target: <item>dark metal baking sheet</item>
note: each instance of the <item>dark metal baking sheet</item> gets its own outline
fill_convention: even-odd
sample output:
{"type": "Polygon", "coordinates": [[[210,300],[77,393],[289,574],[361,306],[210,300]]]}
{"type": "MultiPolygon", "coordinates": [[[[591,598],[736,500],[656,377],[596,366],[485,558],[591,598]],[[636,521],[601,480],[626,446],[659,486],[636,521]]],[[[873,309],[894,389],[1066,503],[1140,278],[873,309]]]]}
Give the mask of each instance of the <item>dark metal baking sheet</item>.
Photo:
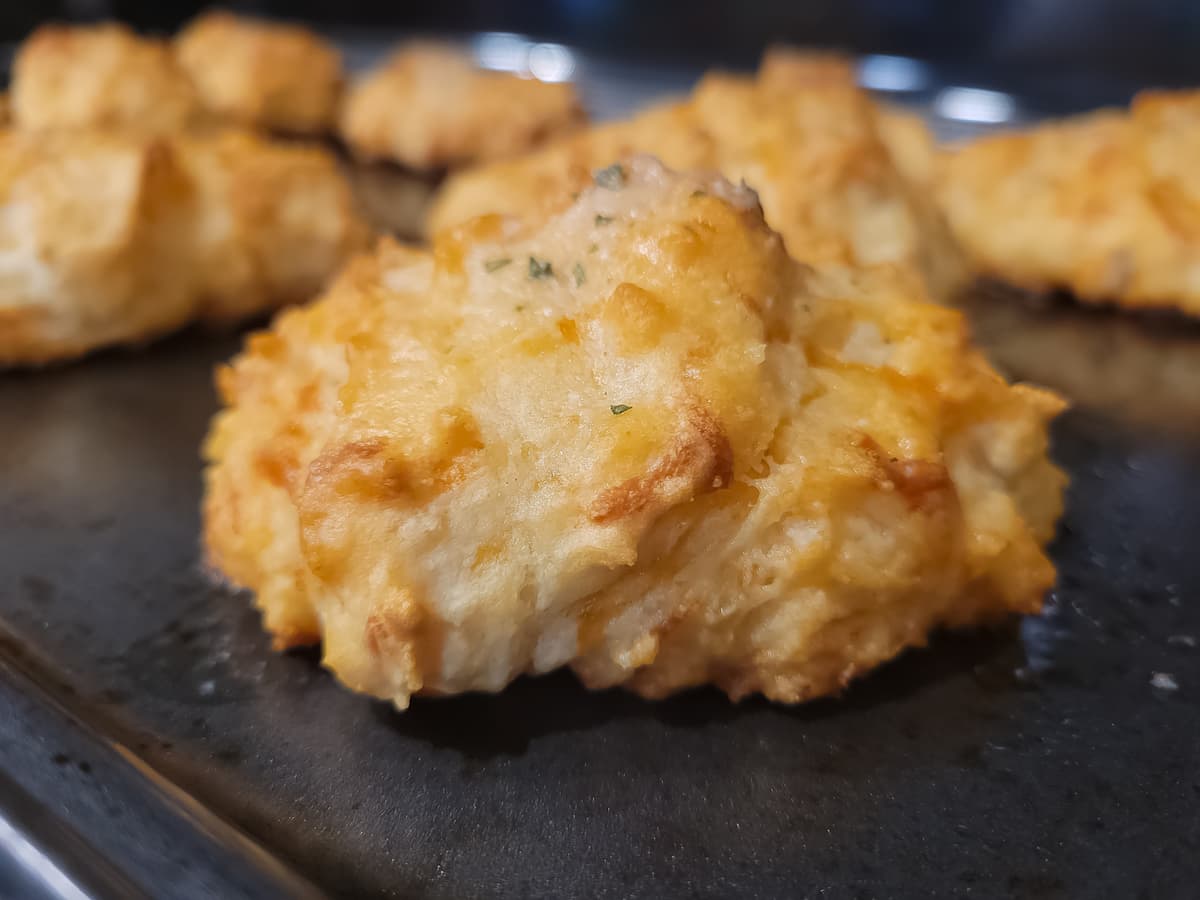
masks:
{"type": "Polygon", "coordinates": [[[67,882],[84,896],[239,897],[305,896],[311,889],[343,897],[1195,897],[1200,856],[1200,328],[981,295],[968,308],[981,338],[1011,374],[1066,388],[1081,404],[1055,428],[1055,455],[1072,473],[1067,512],[1053,551],[1061,576],[1044,614],[998,632],[942,637],[875,673],[839,699],[789,709],[753,700],[736,705],[705,689],[652,705],[618,691],[590,694],[566,674],[522,680],[500,695],[417,701],[405,714],[339,688],[312,653],[272,654],[247,599],[210,586],[199,564],[200,442],[215,406],[210,367],[235,352],[239,340],[188,333],[140,352],[110,352],[61,370],[0,376],[0,833],[22,835],[25,843],[0,841],[0,896],[51,896],[67,882]]]}

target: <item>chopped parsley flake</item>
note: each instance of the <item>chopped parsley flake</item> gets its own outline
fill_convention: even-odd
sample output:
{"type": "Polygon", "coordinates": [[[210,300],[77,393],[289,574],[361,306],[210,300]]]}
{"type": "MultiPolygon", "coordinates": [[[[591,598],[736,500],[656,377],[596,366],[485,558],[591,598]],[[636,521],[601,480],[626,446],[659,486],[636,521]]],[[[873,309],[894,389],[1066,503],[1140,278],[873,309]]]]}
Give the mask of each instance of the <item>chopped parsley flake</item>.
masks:
{"type": "Polygon", "coordinates": [[[589,253],[595,253],[598,249],[598,243],[592,243],[589,247],[589,253]]]}
{"type": "Polygon", "coordinates": [[[619,404],[615,405],[611,405],[610,407],[611,415],[618,416],[630,410],[633,407],[623,404],[619,404]]]}
{"type": "Polygon", "coordinates": [[[616,163],[594,173],[594,180],[597,185],[606,189],[613,190],[618,190],[625,186],[626,180],[626,174],[622,164],[616,163]]]}
{"type": "Polygon", "coordinates": [[[595,226],[605,226],[613,221],[612,217],[601,214],[596,214],[594,221],[595,226]]]}
{"type": "Polygon", "coordinates": [[[707,196],[707,192],[701,189],[697,189],[692,192],[691,197],[696,198],[707,196]]]}
{"type": "Polygon", "coordinates": [[[554,274],[551,262],[547,260],[539,260],[531,255],[528,262],[528,277],[531,279],[540,279],[550,277],[554,274]]]}
{"type": "Polygon", "coordinates": [[[576,262],[572,270],[576,287],[580,286],[586,282],[586,273],[581,263],[576,262]]]}
{"type": "Polygon", "coordinates": [[[491,273],[496,271],[508,265],[512,262],[511,258],[497,258],[485,262],[484,267],[486,272],[491,273]]]}

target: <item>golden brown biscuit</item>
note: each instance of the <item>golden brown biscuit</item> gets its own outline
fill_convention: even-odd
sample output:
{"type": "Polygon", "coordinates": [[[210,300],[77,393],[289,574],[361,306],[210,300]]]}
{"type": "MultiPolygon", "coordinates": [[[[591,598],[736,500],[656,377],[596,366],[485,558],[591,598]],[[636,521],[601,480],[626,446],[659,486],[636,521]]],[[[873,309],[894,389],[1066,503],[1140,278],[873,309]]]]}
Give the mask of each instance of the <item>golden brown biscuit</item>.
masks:
{"type": "Polygon", "coordinates": [[[0,366],[42,363],[77,356],[102,346],[145,341],[197,319],[223,322],[313,296],[344,259],[367,241],[366,229],[353,213],[348,189],[333,158],[324,151],[277,145],[239,134],[164,138],[113,131],[59,131],[47,133],[8,132],[0,136],[0,366]]]}
{"type": "Polygon", "coordinates": [[[348,258],[369,243],[369,231],[357,213],[351,190],[332,154],[320,147],[271,141],[245,132],[231,131],[218,134],[181,138],[175,142],[182,165],[197,190],[191,251],[197,265],[201,317],[211,320],[234,320],[282,305],[312,299],[348,258]]]}
{"type": "Polygon", "coordinates": [[[174,132],[194,121],[200,108],[191,80],[177,65],[167,43],[138,36],[122,24],[109,23],[95,26],[46,25],[36,30],[20,47],[13,62],[11,91],[13,123],[19,128],[40,130],[57,128],[122,127],[152,132],[174,132]]]}
{"type": "Polygon", "coordinates": [[[876,109],[831,60],[804,58],[784,69],[778,52],[760,80],[720,74],[706,76],[688,101],[654,108],[626,122],[604,125],[558,141],[518,159],[482,166],[450,177],[429,215],[430,230],[441,229],[488,211],[528,216],[562,202],[587,181],[592,171],[623,152],[650,152],[676,168],[715,167],[733,181],[743,180],[758,192],[768,223],[782,235],[792,255],[803,261],[842,260],[855,265],[888,264],[919,271],[935,298],[946,299],[961,285],[965,273],[960,256],[934,203],[899,174],[877,132],[876,109]]]}
{"type": "Polygon", "coordinates": [[[934,298],[947,299],[961,286],[965,272],[958,250],[935,203],[901,175],[878,132],[877,109],[860,89],[835,82],[806,87],[774,82],[754,83],[733,76],[709,75],[697,88],[691,100],[703,125],[716,141],[721,172],[733,180],[743,180],[759,193],[768,222],[782,234],[793,256],[802,261],[844,260],[856,266],[895,265],[921,274],[934,298]]]}
{"type": "Polygon", "coordinates": [[[110,134],[49,134],[36,136],[6,132],[0,140],[0,366],[39,363],[79,355],[97,346],[138,340],[180,327],[191,316],[193,300],[186,249],[192,189],[168,143],[160,139],[131,138],[110,134]]]}
{"type": "MultiPolygon", "coordinates": [[[[768,48],[761,62],[757,77],[758,83],[772,90],[790,90],[820,88],[853,88],[858,84],[854,57],[836,52],[805,50],[784,46],[768,48]]],[[[875,108],[875,122],[881,139],[901,174],[913,184],[926,185],[931,181],[936,167],[937,148],[932,133],[921,115],[896,106],[881,104],[875,108]]]]}
{"type": "Polygon", "coordinates": [[[876,118],[876,124],[881,139],[900,173],[909,183],[917,188],[917,195],[925,202],[935,202],[928,192],[935,183],[940,166],[941,151],[924,117],[916,112],[896,106],[884,105],[879,107],[876,118]]]}
{"type": "Polygon", "coordinates": [[[236,583],[254,590],[278,645],[324,642],[325,661],[348,685],[406,706],[412,695],[500,689],[517,675],[569,665],[593,688],[624,684],[650,698],[711,681],[736,698],[756,691],[789,703],[828,693],[944,625],[967,625],[1037,608],[1055,572],[1042,550],[1060,510],[1063,475],[1046,459],[1046,422],[1062,405],[1051,393],[1007,385],[968,344],[959,313],[913,301],[901,278],[832,266],[817,272],[790,261],[748,192],[713,177],[675,176],[650,159],[605,169],[573,204],[534,227],[491,216],[439,235],[429,253],[385,244],[350,267],[321,302],[283,316],[218,378],[226,404],[207,442],[206,544],[213,564],[236,583]]]}
{"type": "Polygon", "coordinates": [[[836,51],[797,48],[785,45],[768,47],[761,60],[756,78],[758,83],[772,90],[814,88],[851,88],[857,85],[856,61],[852,56],[836,51]]]}
{"type": "Polygon", "coordinates": [[[1128,112],[1104,111],[981,139],[950,153],[941,177],[940,199],[956,235],[978,271],[1030,290],[1067,289],[1085,303],[1111,303],[1130,308],[1171,307],[1200,316],[1200,177],[1193,162],[1200,151],[1200,91],[1139,94],[1128,112]]]}
{"type": "Polygon", "coordinates": [[[356,156],[365,159],[386,160],[419,170],[444,169],[516,155],[581,123],[585,115],[572,85],[552,83],[474,68],[468,58],[452,48],[418,43],[400,50],[378,68],[362,77],[347,93],[340,119],[340,135],[356,156]]]}
{"type": "Polygon", "coordinates": [[[208,12],[191,23],[175,38],[175,52],[179,63],[191,78],[205,107],[218,118],[239,125],[295,134],[321,134],[331,131],[342,84],[341,56],[332,45],[307,29],[294,25],[253,19],[224,12],[208,12]]]}

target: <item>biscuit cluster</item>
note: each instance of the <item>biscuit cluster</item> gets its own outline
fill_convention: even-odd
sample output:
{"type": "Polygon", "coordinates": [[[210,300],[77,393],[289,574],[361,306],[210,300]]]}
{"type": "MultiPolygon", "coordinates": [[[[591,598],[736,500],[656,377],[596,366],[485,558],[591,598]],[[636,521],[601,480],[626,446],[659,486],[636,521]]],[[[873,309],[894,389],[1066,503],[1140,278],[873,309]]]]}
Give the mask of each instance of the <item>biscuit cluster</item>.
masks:
{"type": "MultiPolygon", "coordinates": [[[[45,26],[25,40],[14,60],[8,129],[0,134],[0,251],[6,258],[0,287],[0,367],[58,362],[110,345],[143,343],[193,321],[226,323],[314,297],[352,254],[367,247],[371,221],[381,226],[420,220],[420,209],[379,211],[381,200],[360,193],[377,186],[320,141],[338,134],[354,156],[433,170],[517,152],[581,121],[582,113],[572,87],[477,70],[454,50],[418,46],[401,49],[380,68],[347,87],[339,51],[306,28],[216,13],[203,14],[170,42],[142,36],[117,23],[83,27],[45,26]]],[[[429,191],[422,185],[413,196],[423,204],[429,191]]]]}

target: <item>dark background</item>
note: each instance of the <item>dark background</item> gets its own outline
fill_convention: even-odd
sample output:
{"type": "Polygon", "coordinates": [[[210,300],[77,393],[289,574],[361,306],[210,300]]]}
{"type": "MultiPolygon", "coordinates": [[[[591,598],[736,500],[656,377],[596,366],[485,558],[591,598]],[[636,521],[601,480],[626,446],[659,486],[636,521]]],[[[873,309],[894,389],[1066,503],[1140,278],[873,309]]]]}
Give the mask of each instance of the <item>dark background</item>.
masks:
{"type": "MultiPolygon", "coordinates": [[[[356,26],[389,31],[511,30],[611,54],[674,62],[751,64],[766,44],[781,41],[923,57],[963,68],[1038,75],[1042,79],[1101,78],[1140,85],[1200,84],[1200,2],[1193,0],[1014,0],[702,0],[672,3],[638,0],[262,0],[227,4],[237,10],[298,18],[333,26],[356,26]]],[[[192,0],[7,0],[0,4],[0,40],[15,41],[42,20],[116,17],[147,29],[171,30],[209,4],[192,0]]]]}

